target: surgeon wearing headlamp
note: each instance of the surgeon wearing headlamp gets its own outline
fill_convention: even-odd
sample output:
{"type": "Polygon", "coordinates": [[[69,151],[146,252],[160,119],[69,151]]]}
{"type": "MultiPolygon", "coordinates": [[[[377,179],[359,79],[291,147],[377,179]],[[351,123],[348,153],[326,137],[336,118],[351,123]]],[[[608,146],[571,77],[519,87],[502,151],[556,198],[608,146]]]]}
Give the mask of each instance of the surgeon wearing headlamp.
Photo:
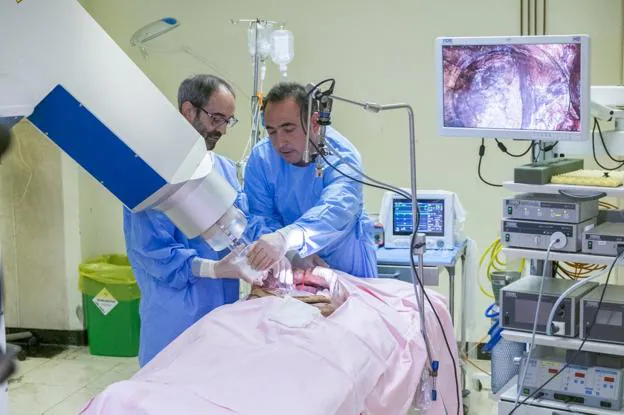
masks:
{"type": "MultiPolygon", "coordinates": [[[[310,266],[325,263],[330,267],[360,277],[375,277],[377,272],[372,223],[364,209],[362,185],[327,166],[319,178],[314,163],[302,162],[306,143],[306,130],[304,126],[308,111],[308,96],[304,86],[296,83],[280,83],[270,90],[264,101],[264,123],[269,136],[254,147],[246,168],[244,191],[248,198],[250,214],[263,217],[273,232],[263,235],[252,247],[248,255],[249,262],[254,269],[263,270],[271,266],[288,254],[296,267],[298,261],[305,260],[310,266]]],[[[328,127],[326,134],[327,143],[344,159],[361,169],[361,158],[356,148],[335,129],[328,127]]],[[[319,136],[318,112],[313,109],[311,120],[311,141],[318,144],[319,136]]],[[[344,165],[339,168],[355,178],[360,176],[344,165]]],[[[337,164],[339,158],[330,155],[327,160],[337,164]]]]}

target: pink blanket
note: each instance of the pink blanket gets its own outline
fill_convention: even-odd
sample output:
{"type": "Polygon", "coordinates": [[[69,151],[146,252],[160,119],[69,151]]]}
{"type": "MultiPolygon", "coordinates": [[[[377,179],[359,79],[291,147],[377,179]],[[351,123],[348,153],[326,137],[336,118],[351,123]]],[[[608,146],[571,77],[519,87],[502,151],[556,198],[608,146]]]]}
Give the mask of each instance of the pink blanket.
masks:
{"type": "MultiPolygon", "coordinates": [[[[374,415],[405,415],[411,406],[426,362],[425,346],[420,331],[420,322],[412,286],[403,282],[384,279],[358,279],[340,273],[339,279],[350,296],[329,318],[322,317],[318,310],[295,300],[269,297],[227,305],[212,312],[186,331],[130,380],[113,384],[87,404],[82,414],[149,415],[163,414],[258,415],[374,415]]],[[[426,322],[436,360],[441,361],[437,384],[438,398],[425,413],[444,414],[443,401],[449,414],[457,414],[457,393],[452,363],[435,316],[428,307],[426,322]]],[[[445,301],[438,293],[427,291],[445,327],[450,346],[457,345],[445,301]]],[[[458,362],[457,350],[453,347],[454,359],[458,362]]]]}

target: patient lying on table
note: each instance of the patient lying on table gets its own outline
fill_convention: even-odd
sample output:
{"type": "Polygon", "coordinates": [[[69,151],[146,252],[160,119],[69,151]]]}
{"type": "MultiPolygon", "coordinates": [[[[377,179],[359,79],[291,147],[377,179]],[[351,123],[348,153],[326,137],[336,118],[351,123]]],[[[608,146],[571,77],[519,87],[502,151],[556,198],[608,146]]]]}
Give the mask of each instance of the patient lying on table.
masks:
{"type": "MultiPolygon", "coordinates": [[[[82,414],[170,414],[174,413],[224,415],[315,415],[406,414],[412,405],[426,364],[426,349],[420,330],[420,320],[412,284],[386,279],[360,279],[324,268],[295,272],[295,288],[286,296],[274,280],[269,280],[261,287],[254,287],[246,300],[224,306],[210,313],[182,334],[130,380],[111,385],[85,407],[82,414]]],[[[435,359],[441,362],[437,383],[438,397],[424,413],[443,414],[445,405],[449,414],[458,414],[457,391],[451,358],[444,344],[442,333],[431,308],[427,306],[426,325],[435,359]]],[[[435,292],[427,291],[442,322],[450,344],[456,344],[445,300],[435,292]]],[[[458,363],[457,350],[453,349],[454,359],[458,363]]]]}

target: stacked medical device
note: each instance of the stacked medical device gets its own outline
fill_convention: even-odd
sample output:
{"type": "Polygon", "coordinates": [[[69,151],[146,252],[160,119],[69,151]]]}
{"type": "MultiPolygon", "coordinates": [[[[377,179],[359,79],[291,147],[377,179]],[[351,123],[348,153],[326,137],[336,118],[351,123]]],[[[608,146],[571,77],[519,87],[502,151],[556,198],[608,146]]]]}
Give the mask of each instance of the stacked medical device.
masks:
{"type": "Polygon", "coordinates": [[[579,252],[581,248],[583,233],[596,225],[598,210],[598,200],[580,200],[568,198],[561,195],[539,194],[520,194],[504,199],[501,226],[501,238],[505,246],[520,248],[537,249],[548,249],[552,234],[561,233],[566,238],[562,247],[553,249],[568,252],[579,252]]]}
{"type": "Polygon", "coordinates": [[[530,36],[439,38],[436,45],[438,72],[438,126],[440,136],[480,138],[477,171],[480,181],[487,186],[500,187],[515,193],[503,199],[499,239],[489,247],[491,260],[486,272],[497,301],[486,310],[486,317],[493,320],[488,347],[492,352],[492,387],[500,414],[606,414],[623,413],[624,335],[624,287],[619,285],[614,272],[624,257],[624,214],[612,199],[624,199],[624,162],[621,136],[624,129],[624,87],[590,86],[589,62],[590,38],[585,35],[530,36]],[[485,178],[482,169],[487,146],[486,138],[494,149],[518,160],[510,170],[513,180],[498,184],[485,178]],[[501,139],[526,140],[525,152],[510,151],[501,139]],[[599,170],[587,169],[582,158],[592,154],[599,170]],[[510,264],[519,259],[531,262],[514,273],[510,264]],[[516,366],[514,371],[494,358],[503,355],[516,366]],[[596,155],[610,157],[609,166],[602,164],[596,155]],[[605,124],[613,122],[616,130],[603,130],[605,124]],[[526,351],[514,355],[514,343],[526,351]]]}

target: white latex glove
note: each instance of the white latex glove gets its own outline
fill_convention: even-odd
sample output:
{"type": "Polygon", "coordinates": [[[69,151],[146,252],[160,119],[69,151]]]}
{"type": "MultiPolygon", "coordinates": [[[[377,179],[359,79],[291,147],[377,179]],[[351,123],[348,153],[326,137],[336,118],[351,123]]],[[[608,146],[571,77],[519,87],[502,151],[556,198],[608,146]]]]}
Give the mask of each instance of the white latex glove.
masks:
{"type": "Polygon", "coordinates": [[[264,235],[257,241],[253,245],[247,256],[250,266],[255,270],[263,271],[266,270],[283,258],[287,251],[287,242],[285,236],[279,231],[264,235]]]}
{"type": "Polygon", "coordinates": [[[328,264],[319,256],[315,254],[310,255],[302,259],[296,252],[290,259],[293,268],[297,269],[306,270],[312,269],[318,266],[322,267],[329,268],[328,264]]]}
{"type": "Polygon", "coordinates": [[[240,254],[242,248],[237,248],[220,260],[216,261],[199,258],[199,270],[193,273],[200,277],[211,278],[219,278],[242,279],[250,284],[261,285],[267,275],[266,273],[254,270],[250,267],[245,256],[240,254]]]}
{"type": "Polygon", "coordinates": [[[284,257],[271,267],[273,274],[274,278],[276,278],[280,283],[291,287],[294,283],[294,278],[290,261],[285,257],[284,257]]]}

